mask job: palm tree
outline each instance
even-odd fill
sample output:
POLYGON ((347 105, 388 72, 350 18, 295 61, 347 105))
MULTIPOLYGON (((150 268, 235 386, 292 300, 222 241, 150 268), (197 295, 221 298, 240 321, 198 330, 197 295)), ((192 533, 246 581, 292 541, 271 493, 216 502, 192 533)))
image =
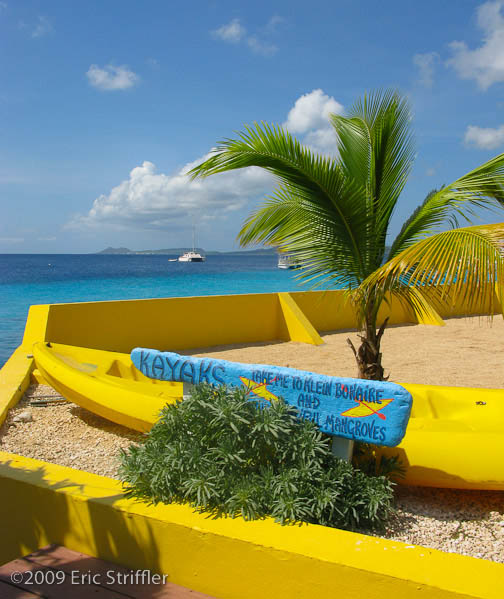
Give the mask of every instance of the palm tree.
POLYGON ((359 378, 384 379, 380 344, 387 320, 378 327, 377 321, 380 305, 394 296, 420 314, 431 313, 442 303, 462 295, 469 308, 486 304, 494 312, 503 294, 504 264, 498 245, 504 238, 504 224, 470 226, 475 207, 502 207, 504 195, 504 154, 497 156, 450 184, 430 193, 406 221, 389 249, 386 244, 390 220, 413 165, 414 145, 411 130, 411 113, 406 99, 393 90, 363 96, 344 116, 330 115, 337 139, 338 156, 331 158, 315 154, 279 126, 264 124, 248 128, 236 138, 222 141, 210 158, 188 173, 194 178, 252 166, 264 168, 275 176, 278 184, 274 192, 245 222, 237 237, 242 245, 264 243, 293 254, 303 267, 299 278, 316 286, 331 284, 345 287, 356 312, 361 342, 357 351, 349 339, 357 361, 359 378), (458 227, 460 218, 466 226, 458 227))

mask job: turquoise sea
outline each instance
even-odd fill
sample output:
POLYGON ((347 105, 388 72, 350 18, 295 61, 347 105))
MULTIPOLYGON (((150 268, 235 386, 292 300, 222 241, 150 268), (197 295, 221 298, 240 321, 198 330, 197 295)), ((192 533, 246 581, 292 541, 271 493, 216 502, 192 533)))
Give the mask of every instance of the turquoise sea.
POLYGON ((29 306, 36 304, 113 300, 143 298, 230 294, 259 293, 307 289, 294 279, 296 271, 277 269, 277 257, 272 254, 244 254, 238 255, 224 254, 207 256, 207 261, 203 263, 183 263, 169 261, 177 256, 159 255, 108 255, 104 254, 68 255, 39 255, 16 254, 0 255, 0 368, 21 342, 29 306))

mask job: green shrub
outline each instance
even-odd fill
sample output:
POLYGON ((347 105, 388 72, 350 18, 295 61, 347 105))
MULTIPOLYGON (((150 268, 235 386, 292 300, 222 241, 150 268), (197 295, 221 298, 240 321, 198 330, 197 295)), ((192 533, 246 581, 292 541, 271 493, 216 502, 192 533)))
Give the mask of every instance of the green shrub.
POLYGON ((174 405, 168 405, 162 410, 160 418, 140 445, 134 445, 122 452, 120 474, 128 496, 154 503, 186 502, 199 510, 217 515, 243 516, 247 520, 270 516, 282 523, 301 521, 354 530, 381 528, 392 511, 393 485, 385 476, 370 476, 333 456, 330 449, 330 439, 321 433, 313 422, 296 418, 297 410, 279 399, 265 409, 257 402, 249 400, 245 389, 201 385, 194 388, 190 397, 174 405))

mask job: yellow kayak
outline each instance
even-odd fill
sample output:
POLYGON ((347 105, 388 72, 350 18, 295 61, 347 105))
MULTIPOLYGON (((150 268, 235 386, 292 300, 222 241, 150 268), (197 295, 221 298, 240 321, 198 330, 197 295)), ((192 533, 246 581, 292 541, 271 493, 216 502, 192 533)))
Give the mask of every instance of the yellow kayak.
POLYGON ((47 382, 67 399, 111 421, 142 432, 148 431, 156 421, 163 406, 174 402, 182 397, 182 383, 156 381, 146 377, 134 367, 128 354, 117 353, 59 344, 49 344, 38 342, 33 345, 33 354, 36 365, 47 382))
POLYGON ((401 383, 413 396, 412 410, 405 437, 397 447, 381 447, 378 452, 387 455, 398 455, 407 469, 404 484, 435 487, 492 490, 504 490, 504 389, 493 389, 458 387, 450 387, 401 383))
MULTIPOLYGON (((403 484, 451 488, 504 490, 504 390, 402 384, 413 396, 412 411, 404 439, 398 447, 379 447, 379 454, 399 455, 407 470, 403 484)), ((35 343, 33 352, 36 365, 47 381, 67 399, 110 420, 139 431, 148 431, 157 419, 160 410, 167 403, 182 397, 182 384, 155 380, 146 377, 133 366, 129 354, 124 354, 59 344, 35 343)))

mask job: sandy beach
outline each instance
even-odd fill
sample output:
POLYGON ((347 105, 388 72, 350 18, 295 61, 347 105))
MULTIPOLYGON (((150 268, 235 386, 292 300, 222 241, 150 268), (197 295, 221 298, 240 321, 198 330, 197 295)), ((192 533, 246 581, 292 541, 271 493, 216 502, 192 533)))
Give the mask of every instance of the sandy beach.
MULTIPOLYGON (((386 329, 382 341, 383 364, 390 381, 409 383, 492 388, 504 388, 504 319, 499 315, 490 320, 487 316, 453 318, 445 321, 445 326, 417 325, 403 325, 391 326, 386 329)), ((350 337, 356 347, 359 340, 354 329, 322 334, 324 344, 319 346, 293 342, 264 343, 208 348, 198 348, 184 353, 202 357, 206 356, 247 363, 263 363, 300 369, 329 375, 357 377, 355 358, 346 340, 350 337)))

